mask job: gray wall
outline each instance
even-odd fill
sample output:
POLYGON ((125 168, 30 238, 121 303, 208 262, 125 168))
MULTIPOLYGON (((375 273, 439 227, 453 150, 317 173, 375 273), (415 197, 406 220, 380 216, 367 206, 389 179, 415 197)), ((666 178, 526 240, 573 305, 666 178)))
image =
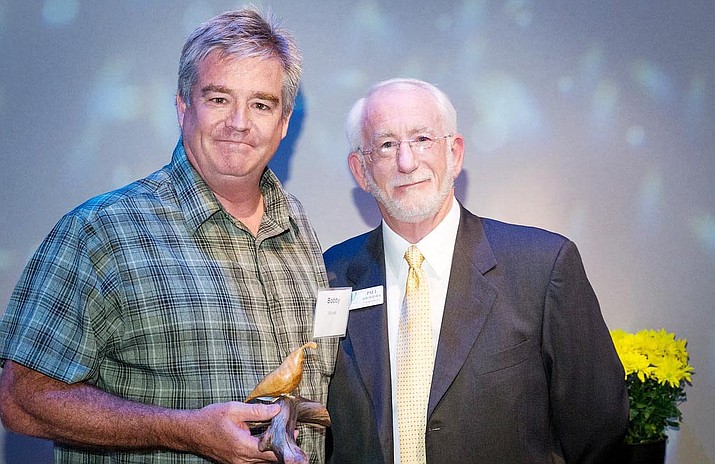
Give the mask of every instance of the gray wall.
MULTIPOLYGON (((377 225, 377 212, 370 199, 356 189, 345 163, 347 148, 341 122, 350 105, 373 81, 407 75, 435 82, 454 99, 467 145, 465 169, 458 182, 458 197, 477 214, 554 230, 577 241, 609 327, 630 330, 663 327, 687 339, 696 374, 683 408, 684 424, 669 440, 668 463, 715 463, 715 349, 712 314, 715 295, 715 159, 713 152, 713 61, 715 12, 712 0, 673 2, 663 0, 599 1, 376 1, 265 1, 299 37, 305 56, 304 82, 289 138, 273 163, 288 189, 302 199, 325 247, 377 225)), ((87 198, 145 175, 168 162, 178 134, 173 104, 176 67, 183 39, 201 20, 240 4, 233 1, 170 0, 97 2, 77 0, 0 0, 0 207, 0 305, 3 309, 26 260, 60 215, 87 198)), ((0 433, 0 463, 48 462, 47 443, 0 433)))

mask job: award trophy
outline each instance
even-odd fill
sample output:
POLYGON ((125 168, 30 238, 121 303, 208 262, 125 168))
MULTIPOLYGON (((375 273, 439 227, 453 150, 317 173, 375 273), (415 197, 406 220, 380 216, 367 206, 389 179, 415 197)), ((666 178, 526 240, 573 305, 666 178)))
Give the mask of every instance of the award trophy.
POLYGON ((259 441, 259 450, 264 451, 273 451, 277 457, 279 464, 309 464, 309 459, 305 452, 299 448, 295 440, 295 430, 297 422, 312 424, 327 427, 331 424, 329 415, 325 406, 292 393, 301 381, 303 373, 304 348, 317 349, 317 343, 312 340, 289 354, 280 366, 266 376, 247 397, 246 402, 274 403, 280 405, 280 412, 272 418, 266 429, 261 433, 259 441))

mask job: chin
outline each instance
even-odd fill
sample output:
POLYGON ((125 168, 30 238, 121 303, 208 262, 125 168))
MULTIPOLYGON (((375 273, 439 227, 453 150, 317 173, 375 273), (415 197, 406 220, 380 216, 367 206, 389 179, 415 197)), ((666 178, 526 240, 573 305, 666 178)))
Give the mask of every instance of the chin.
POLYGON ((435 209, 434 205, 428 204, 422 204, 407 206, 394 202, 390 202, 388 203, 383 203, 383 207, 390 216, 401 222, 408 223, 416 223, 421 222, 430 218, 437 214, 438 209, 435 209))

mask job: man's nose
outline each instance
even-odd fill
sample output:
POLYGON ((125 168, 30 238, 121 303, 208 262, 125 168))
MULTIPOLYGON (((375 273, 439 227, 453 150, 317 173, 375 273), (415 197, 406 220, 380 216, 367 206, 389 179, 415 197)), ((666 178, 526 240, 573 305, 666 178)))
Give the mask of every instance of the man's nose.
POLYGON ((408 173, 414 171, 418 166, 418 162, 417 158, 410 145, 408 141, 401 141, 398 146, 396 155, 398 168, 398 171, 408 173))
POLYGON ((249 109, 241 105, 237 105, 230 113, 226 120, 226 125, 236 130, 241 131, 248 129, 250 126, 250 114, 249 109))

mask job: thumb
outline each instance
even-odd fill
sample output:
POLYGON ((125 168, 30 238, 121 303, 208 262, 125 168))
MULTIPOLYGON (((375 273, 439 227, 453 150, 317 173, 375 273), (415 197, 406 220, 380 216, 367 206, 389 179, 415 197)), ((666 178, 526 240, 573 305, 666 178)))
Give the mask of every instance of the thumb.
POLYGON ((267 421, 271 419, 280 412, 280 406, 276 404, 242 403, 242 408, 241 415, 244 421, 267 421))

